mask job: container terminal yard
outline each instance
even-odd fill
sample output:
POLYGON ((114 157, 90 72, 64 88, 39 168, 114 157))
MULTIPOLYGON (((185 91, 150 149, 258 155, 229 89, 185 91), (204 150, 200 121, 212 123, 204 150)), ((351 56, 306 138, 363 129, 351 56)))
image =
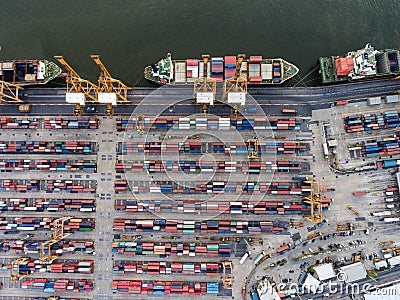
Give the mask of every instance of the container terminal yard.
POLYGON ((282 299, 289 298, 310 299, 329 298, 368 299, 370 292, 332 292, 327 283, 369 283, 372 294, 381 288, 389 289, 399 277, 400 251, 398 202, 400 173, 399 100, 400 81, 388 78, 319 88, 253 88, 232 79, 225 85, 215 85, 206 77, 197 84, 156 89, 140 88, 129 90, 120 82, 107 91, 102 85, 113 79, 103 66, 99 83, 86 90, 72 68, 62 64, 68 73, 68 89, 25 88, 21 94, 15 89, 0 107, 0 173, 1 299, 170 299, 282 299))

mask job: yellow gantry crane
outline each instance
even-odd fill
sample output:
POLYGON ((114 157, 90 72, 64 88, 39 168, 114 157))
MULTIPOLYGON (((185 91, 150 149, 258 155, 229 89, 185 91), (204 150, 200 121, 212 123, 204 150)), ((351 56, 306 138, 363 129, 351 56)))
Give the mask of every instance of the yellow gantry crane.
POLYGON ((27 271, 20 271, 20 264, 31 259, 28 257, 21 257, 23 258, 19 258, 11 262, 10 273, 10 280, 13 281, 18 281, 29 274, 28 273, 27 271))
POLYGON ((136 132, 139 134, 143 134, 145 133, 144 129, 144 125, 145 115, 141 114, 137 115, 136 116, 136 132))
POLYGON ((347 208, 357 216, 361 215, 360 214, 358 210, 354 209, 351 205, 347 205, 347 208))
POLYGON ((75 104, 74 114, 79 118, 82 114, 82 106, 85 106, 87 101, 97 102, 97 96, 98 86, 87 80, 80 77, 78 73, 68 64, 62 56, 54 56, 67 71, 68 73, 66 79, 67 85, 66 102, 69 103, 75 104))
POLYGON ((0 80, 0 102, 7 102, 5 103, 12 102, 17 102, 21 103, 24 101, 18 98, 21 90, 24 90, 21 86, 0 80))
POLYGON ((304 218, 312 222, 318 223, 322 221, 322 215, 321 194, 321 189, 320 182, 317 182, 313 180, 307 180, 302 182, 307 183, 311 185, 311 191, 309 196, 307 196, 303 197, 303 202, 304 202, 311 205, 311 215, 309 216, 304 216, 304 218), (315 206, 317 209, 317 213, 315 213, 315 206), (316 191, 315 189, 316 186, 316 191))
POLYGON ((240 76, 240 72, 243 61, 247 55, 243 54, 238 54, 237 58, 235 74, 233 77, 228 79, 224 81, 223 100, 229 104, 233 104, 233 114, 236 118, 238 115, 238 105, 245 105, 246 96, 247 92, 247 79, 240 76))
POLYGON ((208 77, 208 63, 210 59, 210 55, 202 55, 204 67, 203 65, 203 77, 198 78, 194 81, 194 88, 193 97, 197 104, 202 104, 202 112, 205 116, 208 112, 208 105, 214 105, 214 102, 216 94, 216 80, 208 77))
POLYGON ((107 116, 113 116, 113 106, 117 106, 117 101, 128 102, 127 97, 127 92, 130 88, 121 81, 117 79, 113 78, 100 59, 100 55, 91 55, 91 57, 100 69, 101 71, 98 81, 97 100, 100 103, 104 103, 108 105, 105 112, 107 116))
POLYGON ((248 139, 246 143, 247 148, 248 152, 248 158, 253 159, 258 157, 259 144, 258 139, 254 138, 250 139, 248 139))
POLYGON ((41 242, 40 257, 41 262, 50 264, 51 263, 56 259, 59 257, 56 255, 52 255, 51 252, 51 246, 56 243, 62 240, 71 234, 72 233, 64 233, 64 226, 66 221, 71 219, 74 217, 68 216, 67 217, 63 217, 55 220, 49 225, 54 226, 53 231, 52 238, 49 240, 42 243, 41 242))
POLYGON ((226 289, 232 289, 233 280, 232 275, 233 267, 232 262, 228 261, 223 261, 221 263, 223 270, 223 274, 221 278, 221 279, 223 283, 223 287, 226 289))

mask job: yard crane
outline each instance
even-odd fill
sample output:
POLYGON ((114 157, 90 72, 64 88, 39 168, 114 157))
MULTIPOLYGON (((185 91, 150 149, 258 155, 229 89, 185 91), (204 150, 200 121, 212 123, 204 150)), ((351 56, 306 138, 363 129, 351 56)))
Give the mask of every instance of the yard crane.
POLYGON ((21 90, 24 90, 21 86, 0 80, 0 102, 4 102, 6 103, 13 102, 17 102, 21 103, 24 101, 18 98, 21 90))
POLYGON ((347 205, 347 208, 357 216, 361 215, 360 214, 358 210, 354 209, 351 205, 347 205))
POLYGON ((238 115, 238 105, 245 105, 247 90, 247 79, 240 76, 240 72, 243 61, 247 55, 244 54, 238 54, 237 57, 236 68, 235 73, 233 77, 225 80, 224 82, 223 99, 225 101, 229 104, 233 104, 233 114, 236 118, 238 115))
POLYGON ((56 259, 59 257, 56 255, 52 255, 51 252, 51 246, 56 243, 62 240, 71 234, 72 233, 64 233, 64 226, 65 222, 73 218, 74 217, 68 216, 66 217, 62 217, 58 219, 57 219, 50 223, 51 226, 54 226, 53 231, 52 238, 49 240, 42 243, 41 242, 40 257, 41 262, 50 264, 51 263, 56 259), (47 251, 47 256, 46 254, 47 251))
POLYGON ((23 278, 29 274, 28 271, 21 271, 20 268, 20 264, 30 259, 29 257, 21 257, 11 262, 10 273, 10 280, 13 281, 18 281, 23 278))
POLYGON ((252 159, 257 158, 258 158, 259 143, 257 138, 251 138, 253 139, 248 139, 246 142, 246 144, 248 152, 248 158, 252 159))
POLYGON ((100 69, 101 71, 98 81, 97 100, 100 103, 106 103, 107 107, 105 112, 110 118, 113 114, 113 106, 117 106, 117 101, 128 102, 127 97, 127 92, 130 88, 127 86, 120 80, 113 78, 100 59, 100 55, 91 55, 91 57, 100 69))
POLYGON ((67 84, 66 101, 68 103, 75 104, 74 114, 79 118, 82 114, 82 106, 85 106, 87 101, 97 102, 97 98, 96 95, 98 90, 98 86, 87 80, 80 77, 78 73, 64 60, 63 56, 53 56, 61 63, 68 72, 66 79, 67 84))
POLYGON ((193 97, 197 104, 202 104, 202 112, 205 116, 208 112, 207 105, 214 105, 214 102, 216 94, 216 80, 208 77, 208 62, 210 58, 210 55, 202 55, 204 67, 203 65, 203 77, 197 78, 194 82, 194 88, 193 97))
POLYGON ((223 287, 226 289, 232 289, 233 280, 232 276, 232 272, 233 268, 232 262, 228 261, 223 261, 221 263, 223 270, 223 274, 221 278, 221 279, 223 283, 223 287))
POLYGON ((311 185, 311 191, 309 196, 307 196, 303 197, 303 202, 304 202, 311 205, 311 215, 309 216, 304 216, 304 218, 312 222, 318 223, 322 221, 322 215, 321 194, 321 189, 320 182, 317 182, 313 180, 305 180, 307 181, 303 181, 303 182, 311 185), (317 208, 317 214, 315 214, 315 205, 317 208), (317 190, 315 192, 315 188, 316 186, 317 190))
POLYGON ((145 133, 144 129, 145 115, 141 114, 137 115, 136 116, 136 132, 140 135, 145 133))

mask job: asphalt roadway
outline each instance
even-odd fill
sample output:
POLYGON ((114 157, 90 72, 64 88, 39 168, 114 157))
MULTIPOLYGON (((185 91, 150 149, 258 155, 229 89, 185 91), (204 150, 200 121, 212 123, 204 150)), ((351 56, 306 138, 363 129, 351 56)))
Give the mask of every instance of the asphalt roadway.
MULTIPOLYGON (((309 116, 312 109, 328 108, 333 102, 343 100, 355 100, 364 99, 371 96, 379 96, 396 93, 400 88, 400 80, 395 80, 388 78, 383 79, 364 81, 359 82, 317 87, 249 87, 249 95, 246 101, 246 106, 239 109, 242 114, 252 115, 246 110, 250 106, 257 106, 256 114, 265 114, 270 115, 279 114, 282 106, 296 107, 299 116, 309 116)), ((164 86, 160 88, 134 88, 128 92, 129 103, 120 103, 115 109, 115 115, 128 115, 141 113, 151 115, 163 113, 165 115, 187 115, 199 113, 201 109, 200 105, 193 105, 193 89, 191 85, 176 85, 174 86, 164 86)), ((65 103, 65 88, 27 88, 22 92, 28 95, 24 100, 32 105, 31 115, 40 116, 72 115, 74 105, 65 103)), ((220 115, 230 115, 232 109, 223 103, 217 101, 214 106, 210 108, 209 113, 220 115)), ((2 104, 0 108, 1 113, 7 115, 18 115, 18 104, 2 104)), ((98 109, 97 115, 103 115, 105 105, 94 104, 98 109)), ((216 99, 222 99, 222 86, 218 85, 217 92, 216 99)), ((85 112, 84 115, 91 115, 85 112)))

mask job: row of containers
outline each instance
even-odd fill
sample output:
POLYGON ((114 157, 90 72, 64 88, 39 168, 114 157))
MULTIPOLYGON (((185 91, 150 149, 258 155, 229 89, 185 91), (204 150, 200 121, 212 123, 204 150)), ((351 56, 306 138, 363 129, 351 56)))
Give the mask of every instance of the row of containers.
POLYGON ((62 118, 58 117, 50 118, 45 118, 11 117, 0 117, 0 128, 3 129, 67 129, 98 129, 99 121, 97 118, 62 118))
MULTIPOLYGON (((53 244, 51 247, 51 254, 71 254, 75 253, 86 254, 94 254, 94 242, 89 240, 83 241, 67 240, 63 240, 53 244)), ((36 254, 40 253, 41 241, 35 242, 23 240, 2 240, 0 243, 0 247, 2 252, 7 252, 23 254, 36 254)))
POLYGON ((125 241, 118 241, 114 240, 112 247, 112 252, 132 256, 142 255, 163 257, 172 256, 195 257, 195 256, 210 257, 230 257, 232 251, 231 244, 227 243, 188 243, 166 242, 153 242, 135 241, 131 242, 125 241))
POLYGON ((153 275, 164 274, 168 274, 201 275, 214 276, 218 276, 220 272, 219 263, 217 262, 210 262, 206 263, 198 262, 181 262, 149 261, 144 262, 120 262, 113 266, 113 274, 149 274, 153 275))
POLYGON ((46 193, 60 192, 79 193, 95 193, 97 188, 97 181, 93 180, 45 180, 23 179, 0 179, 0 191, 4 192, 5 191, 31 192, 46 191, 46 193))
MULTIPOLYGON (((207 201, 185 200, 143 200, 139 201, 135 200, 117 199, 114 206, 115 210, 119 211, 132 212, 170 213, 193 213, 197 214, 202 213, 214 213, 239 214, 280 214, 285 215, 289 214, 298 215, 310 215, 310 206, 295 201, 291 202, 271 201, 246 202, 238 201, 234 202, 222 201, 207 201)), ((328 210, 333 199, 327 198, 322 198, 321 201, 323 210, 328 210)))
MULTIPOLYGON (((24 231, 45 230, 49 230, 51 227, 50 223, 55 219, 53 218, 21 218, 17 217, 13 218, 9 217, 0 217, 0 230, 17 230, 24 231)), ((64 230, 69 232, 74 231, 92 231, 95 226, 95 220, 92 218, 72 218, 64 222, 64 230)))
POLYGON ((376 164, 378 168, 388 168, 400 166, 400 160, 390 159, 392 160, 389 160, 377 161, 376 164))
MULTIPOLYGON (((19 264, 19 271, 27 274, 31 274, 35 272, 63 273, 93 273, 94 261, 92 260, 85 260, 79 261, 69 260, 53 262, 52 264, 43 264, 40 260, 36 260, 29 258, 28 260, 24 261, 19 264)), ((11 269, 11 260, 10 263, 4 264, 0 264, 0 270, 6 271, 11 269)))
MULTIPOLYGON (((134 153, 184 153, 193 154, 210 153, 233 154, 248 155, 248 149, 245 142, 233 142, 229 143, 217 142, 159 142, 118 142, 117 148, 117 152, 121 154, 134 153)), ((258 149, 258 154, 297 154, 308 150, 308 146, 306 143, 292 142, 260 142, 258 149)))
POLYGON ((35 198, 0 198, 0 211, 31 211, 46 212, 69 211, 94 212, 96 208, 96 199, 57 199, 35 198))
POLYGON ((357 150, 361 150, 362 157, 371 157, 383 155, 394 155, 400 153, 400 136, 394 135, 391 137, 380 139, 371 140, 367 142, 363 142, 353 145, 349 145, 349 150, 352 151, 357 150))
POLYGON ((163 281, 143 281, 121 280, 112 280, 112 292, 120 294, 141 294, 158 296, 162 296, 172 294, 189 295, 209 295, 218 296, 220 288, 218 282, 185 282, 163 281))
POLYGON ((374 130, 379 129, 392 128, 400 126, 399 111, 394 110, 392 111, 386 111, 382 113, 378 113, 362 114, 351 115, 344 118, 345 131, 349 132, 354 132, 374 130))
MULTIPOLYGON (((300 130, 302 121, 302 118, 287 118, 269 117, 247 118, 225 118, 221 117, 217 118, 210 118, 168 117, 161 117, 157 118, 153 117, 146 117, 144 120, 144 129, 151 130, 168 130, 172 129, 181 130, 187 130, 191 129, 196 130, 265 130, 300 130)), ((136 127, 137 122, 136 118, 116 118, 116 123, 117 131, 134 130, 136 127)))
POLYGON ((308 184, 300 182, 226 182, 222 181, 206 182, 178 182, 166 181, 151 183, 147 181, 132 181, 120 180, 116 180, 114 184, 115 193, 125 193, 129 191, 136 193, 183 193, 187 194, 200 193, 216 194, 221 193, 236 193, 253 194, 266 193, 280 195, 303 195, 311 192, 311 186, 308 184))
POLYGON ((89 292, 93 291, 94 285, 92 280, 81 279, 77 280, 65 279, 59 278, 61 279, 34 278, 36 279, 23 278, 21 282, 21 288, 26 289, 31 289, 35 292, 46 292, 50 293, 66 291, 71 292, 89 292))
POLYGON ((0 172, 19 171, 35 170, 36 171, 73 171, 96 172, 97 170, 97 162, 93 160, 78 160, 46 159, 48 160, 42 159, 33 160, 27 159, 4 159, 0 161, 0 172))
POLYGON ((125 219, 114 219, 113 229, 116 231, 141 232, 157 232, 180 233, 188 233, 192 234, 197 233, 210 233, 233 234, 251 234, 274 233, 283 231, 285 228, 278 226, 277 222, 267 221, 245 221, 223 220, 203 221, 181 220, 178 221, 161 219, 157 220, 147 220, 125 219))
POLYGON ((252 174, 268 173, 285 172, 298 173, 302 172, 301 162, 293 161, 279 161, 275 162, 269 161, 264 162, 250 161, 176 161, 168 160, 164 161, 160 160, 132 161, 124 161, 118 160, 115 165, 116 171, 118 173, 122 173, 126 171, 130 171, 137 172, 144 171, 152 173, 170 171, 174 172, 197 173, 205 172, 222 173, 229 173, 244 172, 252 174))
POLYGON ((18 154, 22 153, 39 154, 93 154, 97 153, 98 144, 94 142, 84 141, 0 141, 0 153, 7 154, 18 154))

